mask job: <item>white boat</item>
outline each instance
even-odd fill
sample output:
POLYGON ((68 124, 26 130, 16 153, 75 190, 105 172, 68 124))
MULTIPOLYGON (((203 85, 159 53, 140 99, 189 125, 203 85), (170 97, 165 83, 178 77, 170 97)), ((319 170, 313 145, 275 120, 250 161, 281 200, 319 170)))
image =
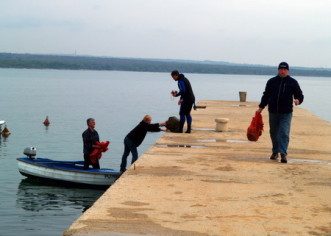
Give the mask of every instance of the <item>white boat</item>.
POLYGON ((2 120, 0 120, 0 133, 2 130, 2 125, 5 125, 6 121, 2 120))
POLYGON ((36 153, 36 149, 33 147, 24 149, 24 154, 28 156, 26 157, 17 158, 18 164, 18 169, 21 174, 27 177, 31 178, 35 178, 48 181, 54 182, 71 186, 76 187, 76 186, 83 187, 104 188, 108 187, 112 184, 119 178, 122 173, 116 170, 103 168, 99 169, 91 169, 85 170, 83 169, 84 161, 58 161, 45 158, 35 158, 36 153))

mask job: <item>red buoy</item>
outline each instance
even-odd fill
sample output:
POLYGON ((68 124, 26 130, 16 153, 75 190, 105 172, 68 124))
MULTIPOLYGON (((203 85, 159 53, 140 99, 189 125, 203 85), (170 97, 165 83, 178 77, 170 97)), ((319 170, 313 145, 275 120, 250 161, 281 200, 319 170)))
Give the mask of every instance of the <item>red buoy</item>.
POLYGON ((49 126, 50 123, 47 115, 46 118, 44 122, 42 123, 46 126, 49 126))

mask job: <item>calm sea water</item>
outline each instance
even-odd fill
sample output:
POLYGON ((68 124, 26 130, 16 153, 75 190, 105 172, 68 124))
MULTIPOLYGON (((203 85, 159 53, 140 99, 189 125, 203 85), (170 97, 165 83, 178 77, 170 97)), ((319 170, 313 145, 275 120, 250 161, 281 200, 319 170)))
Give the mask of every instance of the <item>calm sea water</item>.
MULTIPOLYGON (((16 158, 23 156, 22 152, 25 147, 33 146, 37 148, 37 156, 61 160, 82 160, 82 141, 81 134, 86 128, 86 118, 91 117, 96 118, 96 129, 99 133, 101 141, 110 140, 110 150, 102 155, 101 166, 118 170, 123 149, 123 138, 142 118, 146 114, 150 114, 155 122, 165 121, 170 116, 178 116, 177 100, 170 99, 170 91, 177 88, 176 84, 167 73, 122 72, 118 71, 77 71, 0 69, 0 120, 6 120, 7 126, 12 134, 7 138, 0 138, 0 236, 25 235, 29 236, 60 235, 76 219, 100 197, 103 191, 87 189, 76 189, 45 185, 41 183, 32 182, 19 174, 17 167, 16 158), (42 123, 48 115, 51 125, 46 129, 42 123)), ((197 100, 239 100, 238 91, 247 91, 247 101, 259 101, 266 82, 270 76, 194 74, 186 74, 192 84, 197 100)), ((302 107, 308 109, 322 118, 331 122, 331 114, 328 110, 331 102, 331 78, 307 77, 294 77, 299 81, 305 96, 305 101, 302 107)), ((145 152, 162 133, 150 133, 146 138, 144 142, 138 150, 140 155, 145 152)))

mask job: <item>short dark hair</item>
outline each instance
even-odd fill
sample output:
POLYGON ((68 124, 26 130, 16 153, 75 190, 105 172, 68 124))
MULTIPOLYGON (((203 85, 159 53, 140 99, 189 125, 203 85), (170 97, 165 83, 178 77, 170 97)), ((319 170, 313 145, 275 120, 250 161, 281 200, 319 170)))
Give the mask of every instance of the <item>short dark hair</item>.
POLYGON ((89 118, 86 120, 87 124, 88 126, 90 122, 91 121, 96 119, 93 118, 89 118))
POLYGON ((171 76, 177 75, 178 76, 179 75, 179 71, 178 70, 174 70, 171 72, 171 76))

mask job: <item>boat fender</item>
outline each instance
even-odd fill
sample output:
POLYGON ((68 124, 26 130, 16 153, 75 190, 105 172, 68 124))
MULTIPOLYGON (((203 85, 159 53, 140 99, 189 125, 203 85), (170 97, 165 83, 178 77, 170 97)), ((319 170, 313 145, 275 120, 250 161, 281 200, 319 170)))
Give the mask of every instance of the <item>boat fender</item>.
POLYGON ((12 133, 7 129, 9 128, 5 127, 2 132, 1 132, 4 137, 6 137, 10 135, 12 133))
POLYGON ((48 116, 46 116, 46 118, 43 123, 45 126, 49 126, 50 122, 48 118, 48 116))

